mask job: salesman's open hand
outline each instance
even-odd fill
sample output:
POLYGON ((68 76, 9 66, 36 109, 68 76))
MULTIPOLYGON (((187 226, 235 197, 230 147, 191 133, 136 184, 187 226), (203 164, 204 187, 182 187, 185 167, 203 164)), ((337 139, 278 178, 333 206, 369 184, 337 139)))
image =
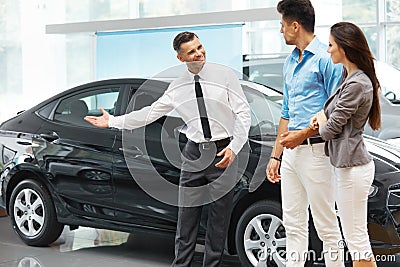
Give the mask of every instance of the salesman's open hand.
POLYGON ((215 164, 216 167, 221 168, 225 168, 229 166, 234 160, 236 156, 236 154, 229 148, 227 147, 225 148, 216 155, 219 156, 223 156, 222 160, 215 164))
POLYGON ((109 127, 108 123, 109 117, 109 113, 102 108, 100 108, 101 113, 102 111, 102 116, 97 117, 95 116, 88 116, 84 117, 85 120, 97 127, 103 128, 107 128, 109 127))

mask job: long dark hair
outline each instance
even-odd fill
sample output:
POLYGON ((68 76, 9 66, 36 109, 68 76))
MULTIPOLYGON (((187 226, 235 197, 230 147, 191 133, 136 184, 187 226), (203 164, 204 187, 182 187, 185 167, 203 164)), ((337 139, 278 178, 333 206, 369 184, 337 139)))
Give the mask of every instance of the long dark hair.
MULTIPOLYGON (((381 112, 379 98, 379 91, 380 85, 375 72, 374 58, 369 48, 368 43, 361 29, 353 23, 347 22, 340 22, 333 25, 330 32, 338 46, 343 49, 348 60, 352 62, 368 76, 372 83, 373 87, 373 100, 371 109, 369 113, 369 124, 373 130, 377 130, 381 128, 381 112)), ((344 76, 347 75, 345 68, 344 69, 344 76)))

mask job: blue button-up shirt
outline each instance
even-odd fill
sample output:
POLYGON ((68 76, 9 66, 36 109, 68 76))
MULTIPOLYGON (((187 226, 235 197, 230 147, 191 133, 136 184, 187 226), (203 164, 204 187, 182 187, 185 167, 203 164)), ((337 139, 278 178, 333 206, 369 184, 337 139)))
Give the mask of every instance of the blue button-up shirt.
POLYGON ((295 48, 291 54, 287 58, 283 66, 284 82, 283 94, 284 96, 281 117, 289 120, 288 130, 299 130, 307 127, 312 116, 322 109, 327 99, 335 90, 341 82, 342 72, 343 67, 341 63, 334 65, 327 50, 327 46, 322 43, 315 37, 311 43, 306 48, 303 52, 303 59, 298 63, 299 53, 299 49, 295 48))

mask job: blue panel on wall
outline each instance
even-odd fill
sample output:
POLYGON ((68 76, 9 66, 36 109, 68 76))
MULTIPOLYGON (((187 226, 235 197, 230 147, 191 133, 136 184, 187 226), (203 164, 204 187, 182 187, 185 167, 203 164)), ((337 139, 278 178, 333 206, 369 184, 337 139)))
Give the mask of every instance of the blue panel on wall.
POLYGON ((128 77, 135 77, 148 78, 156 76, 180 76, 185 66, 176 57, 176 53, 173 49, 172 42, 175 36, 182 31, 191 31, 196 33, 204 46, 207 54, 207 61, 220 64, 226 65, 241 73, 242 66, 242 25, 234 24, 236 25, 225 25, 182 28, 117 32, 97 33, 96 46, 96 75, 97 79, 128 77))

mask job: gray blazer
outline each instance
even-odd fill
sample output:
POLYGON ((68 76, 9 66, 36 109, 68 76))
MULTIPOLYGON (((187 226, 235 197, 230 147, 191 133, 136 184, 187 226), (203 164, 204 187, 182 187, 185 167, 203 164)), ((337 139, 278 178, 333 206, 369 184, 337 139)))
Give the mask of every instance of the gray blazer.
POLYGON ((324 105, 325 114, 328 119, 327 123, 319 128, 320 135, 326 141, 325 146, 325 154, 330 157, 330 161, 332 165, 338 168, 343 168, 366 164, 373 159, 366 149, 362 136, 364 127, 367 121, 372 104, 373 96, 373 89, 371 81, 363 71, 357 70, 347 77, 334 93, 330 97, 324 105))

